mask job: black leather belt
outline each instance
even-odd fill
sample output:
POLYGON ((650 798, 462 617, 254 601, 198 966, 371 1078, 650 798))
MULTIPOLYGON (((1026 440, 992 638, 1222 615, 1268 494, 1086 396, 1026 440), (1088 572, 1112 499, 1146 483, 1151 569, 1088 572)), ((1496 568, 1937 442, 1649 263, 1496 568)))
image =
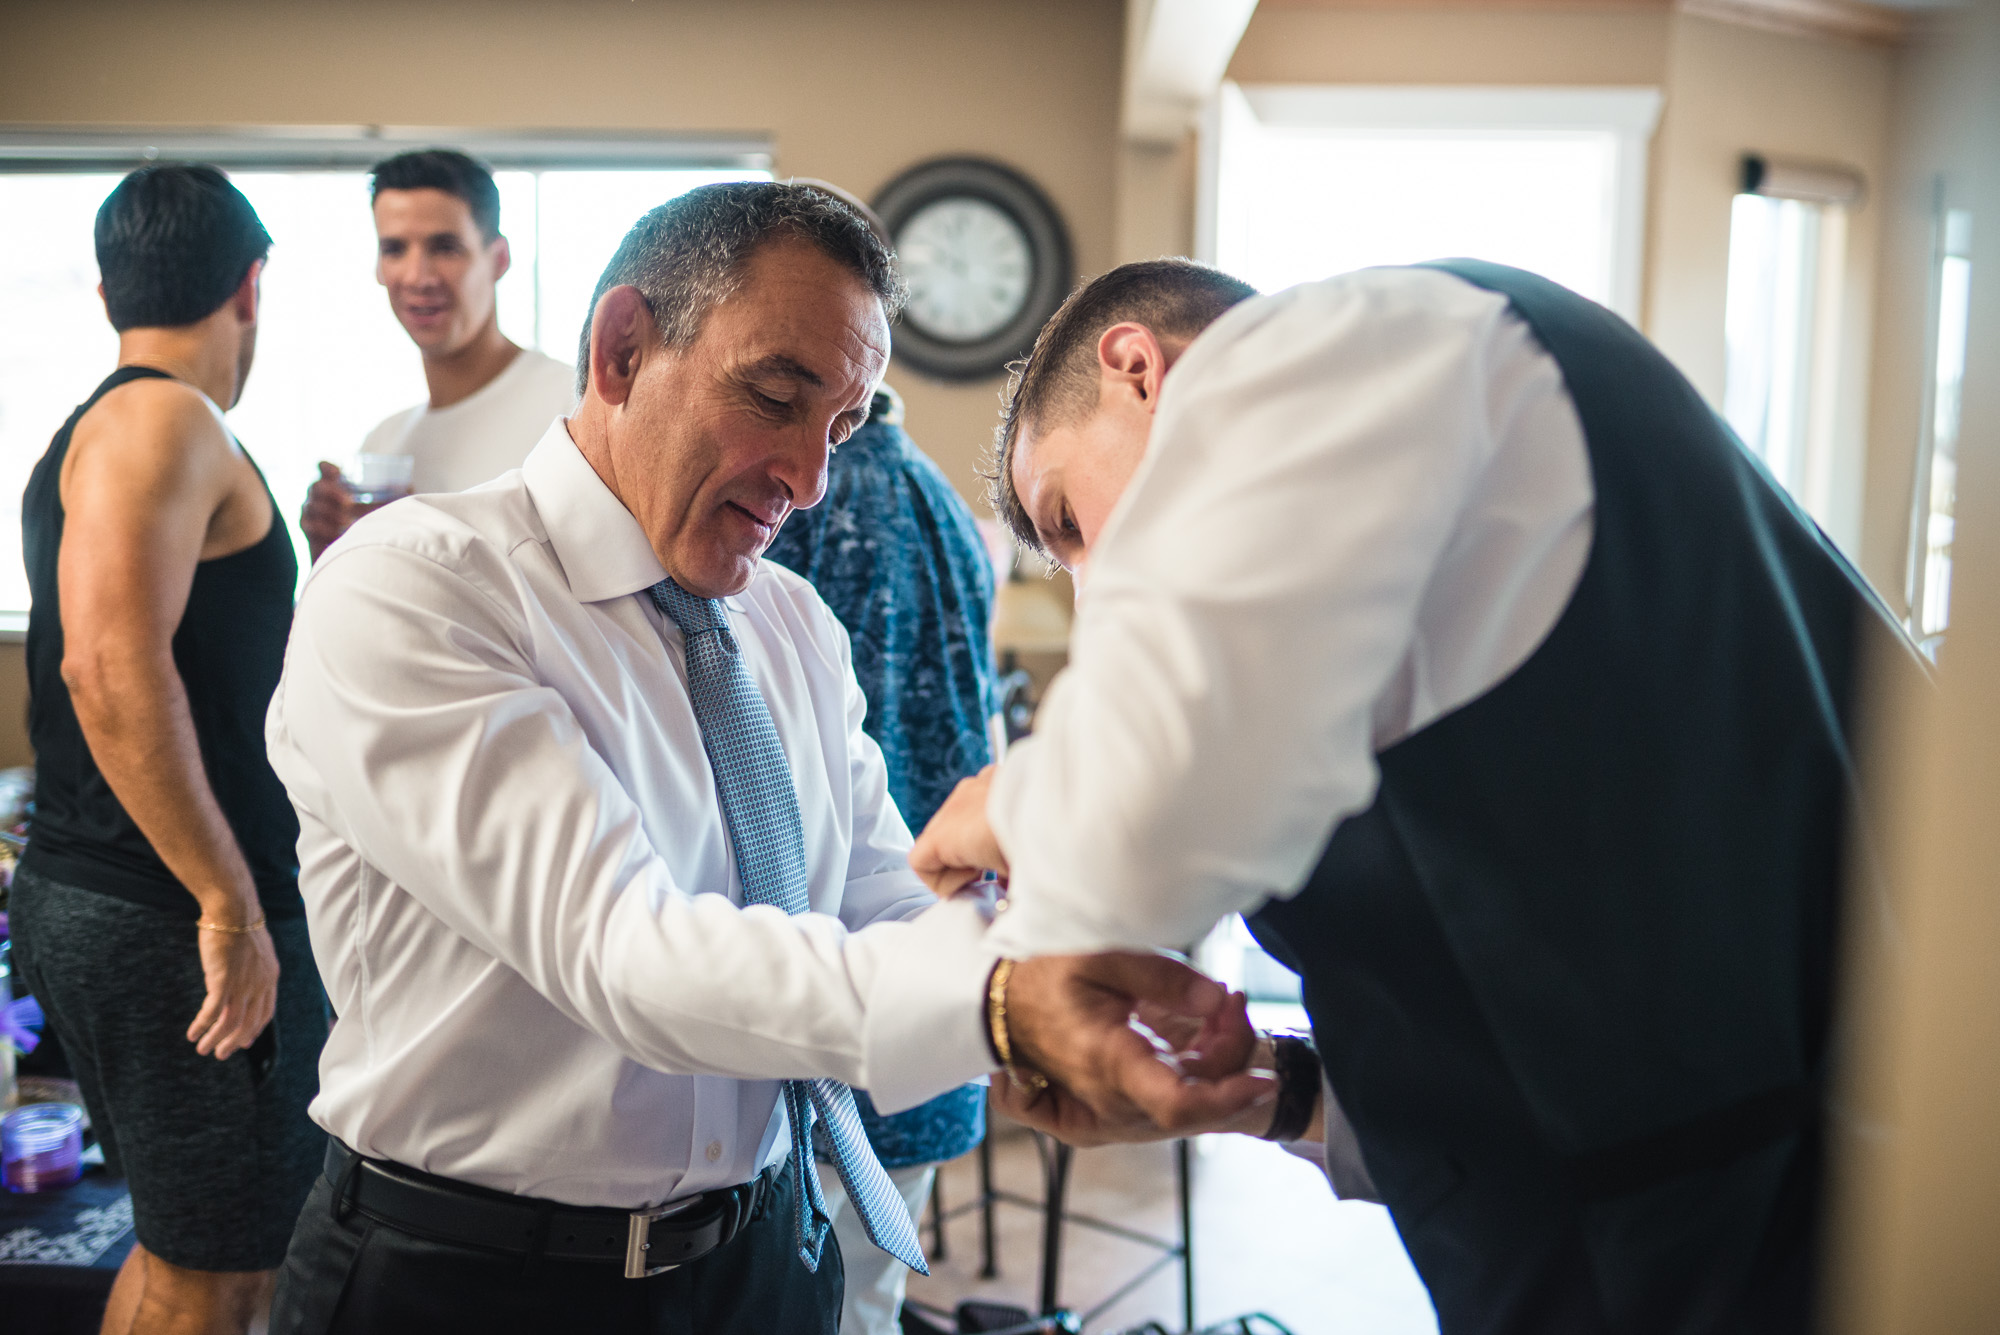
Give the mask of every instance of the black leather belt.
POLYGON ((635 1211, 569 1206, 469 1185, 389 1162, 363 1158, 329 1137, 324 1173, 335 1190, 335 1213, 355 1211, 388 1226, 425 1239, 513 1255, 554 1260, 621 1263, 626 1278, 644 1278, 695 1260, 732 1240, 755 1215, 783 1165, 765 1170, 750 1182, 649 1209, 635 1211))

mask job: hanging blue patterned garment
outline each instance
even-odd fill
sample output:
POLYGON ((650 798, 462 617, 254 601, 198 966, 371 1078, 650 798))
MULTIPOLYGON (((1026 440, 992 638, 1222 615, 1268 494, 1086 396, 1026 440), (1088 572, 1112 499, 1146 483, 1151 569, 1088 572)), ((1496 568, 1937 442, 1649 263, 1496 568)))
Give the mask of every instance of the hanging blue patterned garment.
MULTIPOLYGON (((851 636, 855 674, 869 706, 864 727, 885 755, 889 791, 912 831, 921 830, 960 779, 975 773, 991 759, 985 721, 995 708, 989 629, 993 597, 992 564, 970 511, 934 462, 919 451, 900 425, 900 405, 887 390, 878 393, 870 421, 843 443, 830 461, 827 495, 817 507, 790 515, 765 555, 808 579, 851 636)), ((885 1168, 910 1167, 955 1158, 976 1146, 984 1130, 984 1088, 969 1084, 899 1115, 880 1117, 863 1091, 855 1091, 867 1134, 885 1168)))

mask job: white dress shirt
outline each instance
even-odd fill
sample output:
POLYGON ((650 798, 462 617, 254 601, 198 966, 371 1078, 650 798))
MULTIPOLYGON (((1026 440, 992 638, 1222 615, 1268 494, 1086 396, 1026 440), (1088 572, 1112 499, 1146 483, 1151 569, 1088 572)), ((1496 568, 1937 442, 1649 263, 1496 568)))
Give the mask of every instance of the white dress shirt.
POLYGON ((521 465, 553 416, 566 416, 575 404, 575 368, 533 349, 522 349, 492 381, 461 401, 440 409, 421 403, 387 417, 367 434, 360 452, 367 454, 413 455, 411 490, 416 493, 458 492, 479 485, 521 465))
POLYGON ((788 1152, 778 1078, 827 1076, 870 1090, 883 1108, 907 1107, 990 1069, 983 1031, 984 918, 969 899, 938 906, 906 863, 910 837, 888 794, 841 627, 803 579, 767 562, 727 609, 748 670, 768 703, 797 788, 813 912, 791 918, 771 906, 744 908, 709 763, 687 693, 681 636, 645 594, 665 574, 641 529, 555 421, 521 469, 467 493, 404 499, 361 521, 311 572, 267 723, 270 756, 300 815, 301 879, 316 957, 338 1018, 323 1055, 314 1119, 355 1150, 478 1185, 575 1204, 637 1208, 744 1181, 788 1152))
POLYGON ((1243 302, 1199 336, 1165 377, 1147 455, 1093 550, 1073 629, 1070 664, 1047 693, 1032 736, 1010 750, 989 800, 989 816, 1011 864, 1010 909, 994 923, 995 944, 1012 955, 1130 946, 1178 947, 1199 940, 1220 917, 1299 889, 1339 820, 1373 801, 1377 752, 1480 695, 1516 670, 1552 629, 1579 580, 1590 549, 1594 496, 1582 430, 1556 364, 1500 296, 1433 269, 1375 269, 1243 302))

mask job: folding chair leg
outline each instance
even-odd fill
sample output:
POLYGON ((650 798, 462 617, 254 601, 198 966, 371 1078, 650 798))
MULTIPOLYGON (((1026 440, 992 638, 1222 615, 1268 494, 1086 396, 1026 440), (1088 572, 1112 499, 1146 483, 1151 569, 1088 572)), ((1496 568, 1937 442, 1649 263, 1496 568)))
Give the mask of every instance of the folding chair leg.
POLYGON ((1041 1291, 1041 1314, 1050 1316, 1058 1311, 1058 1295, 1067 1186, 1073 1151, 1068 1145, 1051 1139, 1045 1189, 1041 1291))
POLYGON ((1183 1313, 1183 1330, 1192 1333, 1195 1329, 1194 1271, 1192 1249, 1191 1140, 1183 1138, 1176 1142, 1175 1157, 1180 1225, 1183 1313))
POLYGON ((993 1279, 999 1276, 997 1263, 995 1207, 996 1200, 993 1183, 992 1119, 989 1114, 986 1133, 978 1144, 978 1161, 981 1209, 982 1255, 981 1279, 993 1279))

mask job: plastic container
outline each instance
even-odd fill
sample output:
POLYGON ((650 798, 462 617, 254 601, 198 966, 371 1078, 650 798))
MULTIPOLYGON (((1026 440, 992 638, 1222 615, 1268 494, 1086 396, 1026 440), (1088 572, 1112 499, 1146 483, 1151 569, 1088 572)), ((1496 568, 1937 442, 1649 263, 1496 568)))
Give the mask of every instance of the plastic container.
POLYGON ((83 1111, 74 1104, 61 1103, 27 1105, 9 1114, 0 1123, 0 1173, 8 1190, 18 1193, 37 1193, 72 1185, 81 1175, 83 1111))

